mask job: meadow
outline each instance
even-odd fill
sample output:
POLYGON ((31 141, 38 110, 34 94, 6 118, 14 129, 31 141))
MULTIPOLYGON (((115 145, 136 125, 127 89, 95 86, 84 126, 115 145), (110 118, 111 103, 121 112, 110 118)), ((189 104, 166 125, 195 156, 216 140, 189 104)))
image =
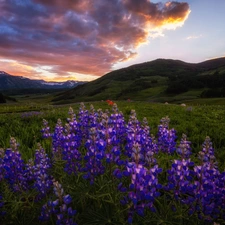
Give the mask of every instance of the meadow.
POLYGON ((224 187, 225 177, 224 171, 225 165, 225 105, 196 105, 191 102, 186 106, 145 102, 119 101, 113 106, 104 101, 99 101, 82 104, 78 103, 54 106, 37 103, 27 104, 9 104, 0 106, 0 173, 0 224, 100 224, 203 224, 224 223, 225 213, 225 191, 224 187))

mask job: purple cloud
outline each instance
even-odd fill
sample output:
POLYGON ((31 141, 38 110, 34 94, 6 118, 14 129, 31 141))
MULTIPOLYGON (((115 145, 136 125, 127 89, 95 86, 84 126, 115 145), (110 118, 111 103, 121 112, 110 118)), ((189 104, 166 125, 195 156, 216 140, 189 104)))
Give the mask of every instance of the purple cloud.
POLYGON ((173 21, 184 21, 189 13, 189 7, 187 3, 172 2, 164 4, 160 3, 152 3, 147 0, 112 0, 108 1, 104 0, 43 0, 0 0, 0 58, 5 59, 16 60, 17 62, 35 67, 47 65, 51 66, 52 70, 60 75, 69 72, 74 72, 86 74, 101 75, 109 71, 114 64, 118 62, 127 60, 136 55, 135 51, 136 47, 147 40, 149 33, 149 23, 153 27, 161 26, 167 23, 173 23, 173 21))

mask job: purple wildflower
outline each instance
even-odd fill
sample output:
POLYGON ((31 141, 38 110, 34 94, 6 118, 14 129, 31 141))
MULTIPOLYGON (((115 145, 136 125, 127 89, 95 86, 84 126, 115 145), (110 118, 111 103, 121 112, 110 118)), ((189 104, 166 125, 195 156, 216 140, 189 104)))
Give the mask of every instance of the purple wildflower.
POLYGON ((41 216, 38 218, 42 221, 48 221, 51 219, 49 218, 54 218, 56 220, 56 224, 58 224, 77 225, 74 221, 74 215, 76 214, 76 210, 73 210, 71 206, 72 200, 71 196, 67 194, 65 196, 64 191, 61 185, 56 180, 53 184, 54 193, 57 198, 54 201, 50 200, 46 204, 42 206, 41 216))
POLYGON ((9 184, 11 189, 16 192, 18 191, 22 191, 27 190, 27 181, 25 175, 25 166, 24 162, 21 157, 21 155, 18 150, 18 145, 15 138, 11 137, 10 142, 10 144, 11 148, 7 149, 6 149, 3 160, 4 173, 4 177, 5 179, 9 184))
POLYGON ((224 210, 225 208, 224 198, 222 193, 224 193, 224 180, 221 179, 223 175, 219 172, 216 160, 214 155, 214 151, 209 137, 206 137, 203 147, 202 151, 199 152, 199 158, 202 163, 198 166, 194 166, 194 170, 196 177, 194 184, 195 189, 194 190, 195 201, 195 205, 193 205, 192 211, 197 211, 200 219, 211 222, 212 221, 220 216, 221 209, 224 210))
POLYGON ((104 173, 105 172, 105 168, 103 165, 103 161, 105 157, 105 152, 106 144, 104 139, 99 138, 99 134, 94 126, 89 130, 89 137, 85 145, 87 151, 85 156, 84 159, 86 162, 85 166, 83 169, 83 170, 85 173, 83 177, 86 179, 91 180, 89 181, 93 184, 95 177, 104 173))
POLYGON ((176 199, 182 202, 187 204, 191 203, 193 199, 191 197, 193 194, 193 184, 192 186, 193 175, 192 166, 193 168, 194 164, 189 157, 190 157, 191 151, 190 145, 190 141, 188 141, 186 136, 187 135, 183 134, 180 144, 177 149, 178 156, 179 154, 181 158, 181 160, 174 160, 172 164, 172 168, 168 171, 168 183, 166 187, 165 185, 165 190, 169 191, 173 191, 172 192, 175 198, 176 199))
POLYGON ((43 138, 48 138, 52 136, 50 132, 50 128, 47 121, 44 119, 43 120, 43 126, 44 126, 41 131, 42 133, 43 138))
POLYGON ((161 119, 161 123, 158 127, 158 140, 159 150, 166 153, 171 154, 175 151, 176 147, 176 141, 175 143, 176 137, 176 131, 173 129, 169 129, 169 125, 170 119, 167 117, 161 119))

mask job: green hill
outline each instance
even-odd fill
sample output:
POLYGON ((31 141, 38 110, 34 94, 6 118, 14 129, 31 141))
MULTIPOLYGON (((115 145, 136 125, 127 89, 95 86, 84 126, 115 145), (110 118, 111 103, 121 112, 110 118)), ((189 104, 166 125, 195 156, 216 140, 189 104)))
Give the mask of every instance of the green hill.
POLYGON ((159 59, 152 61, 134 65, 121 69, 113 71, 103 76, 98 79, 79 86, 75 88, 57 95, 53 100, 54 104, 68 103, 72 102, 89 101, 112 99, 113 100, 124 100, 128 99, 135 100, 141 100, 163 102, 178 102, 184 100, 189 100, 201 97, 207 98, 214 97, 225 97, 225 57, 206 61, 199 63, 187 63, 179 60, 163 59, 159 59))

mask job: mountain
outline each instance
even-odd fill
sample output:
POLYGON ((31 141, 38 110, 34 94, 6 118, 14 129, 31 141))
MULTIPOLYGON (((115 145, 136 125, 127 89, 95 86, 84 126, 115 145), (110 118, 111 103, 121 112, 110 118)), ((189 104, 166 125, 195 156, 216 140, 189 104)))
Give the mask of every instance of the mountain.
POLYGON ((7 73, 3 71, 0 71, 0 90, 6 90, 4 91, 15 89, 19 90, 22 89, 67 89, 75 87, 81 84, 84 84, 85 82, 76 81, 70 80, 63 82, 47 82, 43 80, 34 80, 20 76, 14 76, 7 73))
POLYGON ((200 97, 225 97, 225 57, 221 58, 209 60, 199 63, 189 63, 178 60, 166 59, 157 59, 153 61, 137 64, 108 73, 96 80, 79 86, 58 95, 53 101, 57 104, 61 104, 65 102, 69 103, 71 101, 89 101, 110 99, 117 100, 124 100, 128 99, 135 100, 157 101, 161 102, 195 98, 200 97))

